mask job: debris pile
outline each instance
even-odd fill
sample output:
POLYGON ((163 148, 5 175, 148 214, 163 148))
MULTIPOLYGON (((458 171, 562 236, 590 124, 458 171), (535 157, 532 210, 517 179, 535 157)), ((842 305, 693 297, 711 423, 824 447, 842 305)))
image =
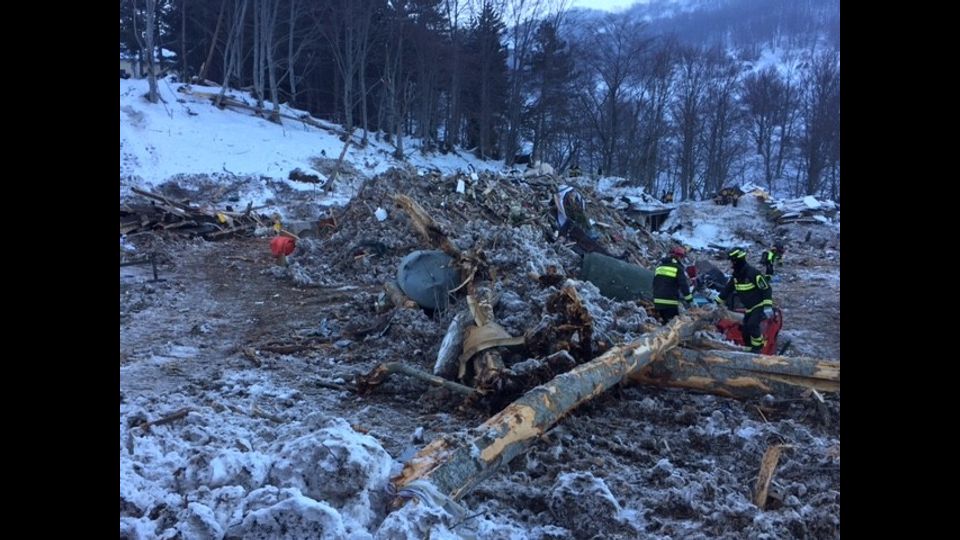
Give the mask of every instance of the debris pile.
POLYGON ((839 214, 839 205, 829 200, 820 200, 812 196, 804 196, 806 197, 773 201, 771 205, 775 212, 775 219, 779 224, 792 223, 802 223, 807 224, 828 223, 839 214))
POLYGON ((263 226, 270 223, 269 217, 255 213, 251 202, 243 211, 236 211, 230 207, 221 210, 205 209, 162 195, 132 188, 133 192, 149 200, 148 204, 120 203, 120 235, 126 235, 153 230, 178 232, 193 236, 200 236, 208 240, 214 240, 241 233, 250 233, 258 226, 263 226))
MULTIPOLYGON (((224 243, 191 246, 207 275, 195 289, 176 295, 167 308, 180 349, 139 361, 134 357, 152 349, 145 343, 120 349, 130 366, 121 376, 121 466, 121 532, 221 536, 277 534, 402 538, 454 535, 482 538, 683 537, 695 530, 709 536, 839 537, 839 363, 800 357, 758 357, 737 351, 705 331, 723 313, 714 309, 692 309, 663 327, 647 313, 642 274, 625 288, 589 282, 583 259, 651 269, 671 239, 634 226, 586 185, 580 186, 592 228, 581 236, 559 235, 554 197, 563 181, 545 172, 529 179, 491 174, 420 174, 394 169, 371 180, 311 238, 300 239, 285 268, 269 264, 266 240, 262 256, 230 257, 224 243), (142 398, 122 383, 138 370, 188 378, 175 392, 142 398), (211 355, 213 339, 226 357, 204 358, 185 376, 172 371, 178 354, 211 355), (207 314, 203 325, 194 333, 188 325, 207 314), (717 396, 761 401, 762 407, 717 396), (162 448, 167 456, 162 463, 153 458, 162 448), (177 417, 162 412, 191 409, 177 417), (614 257, 597 256, 596 245, 614 257)), ((120 324, 148 326, 157 304, 132 313, 120 324)), ((263 239, 237 238, 230 241, 246 248, 263 239)), ((168 338, 158 335, 156 348, 170 347, 168 338)))

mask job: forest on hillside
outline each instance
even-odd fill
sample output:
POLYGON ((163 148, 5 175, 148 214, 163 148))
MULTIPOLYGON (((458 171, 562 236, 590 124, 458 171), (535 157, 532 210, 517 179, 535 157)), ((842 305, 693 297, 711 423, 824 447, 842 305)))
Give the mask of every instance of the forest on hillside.
POLYGON ((278 106, 283 102, 353 130, 362 142, 374 137, 391 143, 400 159, 411 152, 468 152, 512 166, 519 160, 544 160, 563 170, 573 167, 625 178, 653 194, 672 193, 680 200, 708 198, 725 186, 753 182, 781 196, 815 195, 840 200, 840 69, 838 0, 775 1, 713 0, 678 2, 659 0, 616 14, 571 9, 561 0, 122 0, 120 4, 120 52, 138 77, 173 76, 180 82, 210 81, 233 91, 242 91, 263 116, 279 123, 278 106))

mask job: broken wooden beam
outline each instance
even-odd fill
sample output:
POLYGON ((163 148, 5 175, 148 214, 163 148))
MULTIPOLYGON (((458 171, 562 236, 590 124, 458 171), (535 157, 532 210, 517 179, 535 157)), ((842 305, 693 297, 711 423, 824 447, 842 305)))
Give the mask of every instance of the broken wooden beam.
POLYGON ((699 350, 726 350, 730 351, 743 352, 744 347, 737 345, 730 341, 725 340, 712 337, 707 334, 702 334, 695 337, 685 343, 686 346, 699 350))
POLYGON ((176 210, 192 213, 206 215, 212 217, 210 214, 205 212, 198 208, 193 207, 186 203, 173 200, 164 196, 132 187, 131 190, 135 193, 161 202, 167 205, 177 213, 176 210))
POLYGON ((789 445, 776 444, 769 447, 765 452, 761 461, 761 465, 754 492, 754 502, 759 509, 764 510, 767 500, 769 487, 783 449, 793 447, 789 445))
POLYGON ((379 365, 365 375, 356 376, 356 386, 360 393, 365 393, 381 383, 392 374, 398 373, 414 377, 435 385, 443 387, 466 396, 470 396, 476 393, 475 389, 460 384, 409 366, 401 362, 387 362, 379 365))
POLYGON ((477 435, 465 445, 454 448, 447 438, 439 438, 425 447, 406 463, 400 475, 392 479, 393 486, 399 491, 412 482, 429 482, 445 496, 459 500, 479 483, 526 450, 529 446, 564 416, 581 404, 603 393, 684 340, 691 337, 701 322, 715 319, 719 311, 713 309, 697 309, 675 318, 669 325, 632 343, 611 349, 599 357, 529 391, 476 429, 477 435))
POLYGON ((494 306, 498 299, 490 297, 490 290, 484 290, 484 294, 479 297, 475 292, 467 295, 467 305, 476 326, 466 326, 463 334, 462 351, 458 358, 457 380, 470 383, 483 393, 500 390, 507 370, 504 362, 497 348, 508 346, 520 346, 526 344, 523 336, 513 337, 495 321, 494 306), (472 358, 472 369, 468 375, 468 365, 472 358))
POLYGON ((249 223, 251 224, 242 225, 232 228, 204 234, 201 235, 204 239, 213 240, 241 232, 247 232, 252 231, 255 227, 255 223, 249 223))
POLYGON ((467 328, 473 325, 473 319, 470 312, 466 310, 462 310, 452 319, 441 343, 433 369, 433 373, 448 379, 454 379, 458 373, 458 359, 462 350, 464 335, 467 328))
POLYGON ((407 213, 411 220, 414 228, 428 244, 441 250, 458 260, 461 255, 460 251, 449 239, 445 232, 418 202, 405 195, 398 194, 393 196, 395 202, 407 213))
POLYGON ((823 392, 838 392, 840 388, 840 362, 804 357, 771 356, 724 350, 707 350, 701 351, 683 348, 678 348, 668 352, 661 360, 631 374, 630 378, 637 382, 658 386, 692 389, 734 398, 745 399, 759 397, 768 394, 783 397, 811 389, 823 392))

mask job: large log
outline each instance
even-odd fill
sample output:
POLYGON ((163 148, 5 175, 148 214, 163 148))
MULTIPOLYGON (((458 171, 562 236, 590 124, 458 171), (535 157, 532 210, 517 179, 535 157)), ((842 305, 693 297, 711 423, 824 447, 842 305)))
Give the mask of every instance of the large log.
POLYGON ((631 380, 645 384, 692 389, 740 399, 754 398, 768 394, 780 397, 788 397, 809 389, 814 389, 821 392, 838 392, 840 388, 840 362, 803 357, 770 356, 723 350, 700 351, 683 348, 678 348, 668 352, 661 360, 630 375, 631 380))
POLYGON ((560 419, 581 404, 603 393, 692 335, 701 321, 715 319, 719 313, 716 309, 689 310, 686 315, 677 317, 668 325, 632 343, 611 349, 602 355, 529 391, 476 429, 476 436, 465 445, 454 447, 451 441, 442 437, 430 443, 406 463, 400 475, 391 480, 400 493, 412 482, 422 485, 426 481, 445 496, 457 501, 479 483, 520 454, 560 419))

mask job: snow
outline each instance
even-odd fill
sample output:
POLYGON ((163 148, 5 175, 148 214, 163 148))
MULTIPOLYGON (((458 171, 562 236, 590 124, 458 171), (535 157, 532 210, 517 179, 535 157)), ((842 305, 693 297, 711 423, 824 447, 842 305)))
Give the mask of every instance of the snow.
MULTIPOLYGON (((284 429, 294 429, 302 434, 294 439, 278 439, 261 429, 242 411, 222 410, 187 402, 182 394, 171 393, 162 400, 168 403, 159 410, 176 410, 179 405, 194 409, 177 425, 158 425, 146 430, 121 424, 120 499, 145 511, 170 498, 178 490, 186 493, 191 503, 180 513, 175 527, 188 537, 206 536, 221 537, 227 530, 240 535, 254 527, 259 535, 273 527, 287 527, 295 537, 372 538, 368 529, 378 517, 374 509, 384 507, 385 487, 396 464, 374 437, 357 432, 344 420, 302 410, 305 421, 284 429), (161 436, 168 432, 179 432, 177 437, 161 436)), ((249 398, 252 412, 258 410, 257 402, 290 399, 289 391, 274 386, 261 376, 237 376, 223 383, 249 398)), ((159 532, 156 521, 121 519, 121 529, 143 538, 153 538, 159 532)), ((121 418, 145 418, 146 409, 157 410, 157 405, 144 397, 120 405, 121 418)), ((181 502, 172 499, 166 502, 171 509, 181 507, 181 502)))
POLYGON ((807 196, 803 198, 803 202, 809 209, 814 210, 819 209, 821 206, 819 201, 815 197, 811 196, 807 196))
POLYGON ((761 209, 762 204, 757 198, 750 195, 743 195, 736 207, 728 205, 718 205, 709 200, 680 203, 662 225, 660 230, 670 235, 673 240, 696 249, 708 249, 711 245, 729 247, 753 243, 748 236, 752 233, 760 234, 771 228, 761 209))
MULTIPOLYGON (((262 205, 276 194, 271 184, 280 183, 297 191, 318 191, 318 205, 345 205, 357 187, 339 182, 332 193, 319 191, 319 185, 288 180, 288 174, 296 168, 327 180, 326 175, 314 167, 316 159, 337 159, 345 145, 333 132, 286 118, 278 125, 247 111, 216 108, 208 96, 219 93, 219 88, 178 83, 169 77, 157 81, 161 103, 151 104, 144 97, 148 90, 147 79, 120 79, 120 162, 121 196, 128 194, 130 186, 149 190, 178 175, 224 175, 258 180, 249 182, 241 196, 257 205, 262 205)), ((400 162, 392 157, 394 147, 376 140, 371 132, 368 147, 360 148, 351 143, 344 160, 354 165, 364 177, 371 177, 395 166, 412 166, 424 171, 437 170, 444 174, 460 171, 500 170, 503 163, 478 160, 468 154, 424 155, 408 140, 408 162, 400 162)), ((231 89, 226 95, 254 106, 256 101, 247 94, 231 89)), ((306 112, 281 105, 281 114, 301 118, 306 112)), ((333 130, 339 127, 322 120, 312 120, 333 130)), ((359 140, 359 129, 354 135, 354 140, 359 140)))

